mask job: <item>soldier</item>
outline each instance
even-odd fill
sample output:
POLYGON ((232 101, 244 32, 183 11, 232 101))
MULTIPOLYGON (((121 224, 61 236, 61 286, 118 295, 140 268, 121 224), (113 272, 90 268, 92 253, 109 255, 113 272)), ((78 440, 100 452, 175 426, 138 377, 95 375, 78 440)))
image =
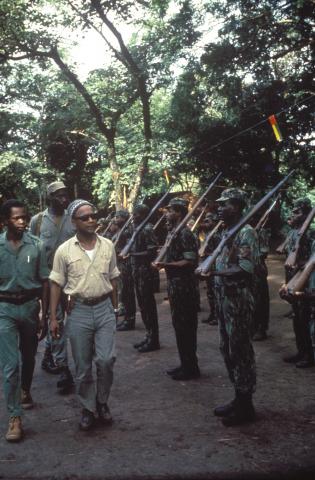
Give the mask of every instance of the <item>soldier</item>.
MULTIPOLYGON (((283 360, 288 363, 295 363, 297 368, 305 368, 312 367, 314 364, 311 339, 309 331, 308 319, 309 319, 309 302, 304 298, 297 297, 293 301, 292 305, 293 309, 293 326, 297 349, 297 354, 286 356, 283 360)), ((309 198, 299 198, 294 203, 290 221, 292 229, 288 232, 288 238, 285 247, 285 253, 288 256, 295 246, 299 230, 312 208, 309 198)), ((286 284, 290 280, 295 273, 297 269, 302 268, 309 257, 311 252, 312 236, 311 232, 307 231, 305 236, 303 237, 301 247, 298 254, 298 265, 286 268, 286 284)))
POLYGON ((24 204, 17 200, 9 200, 2 205, 2 214, 7 231, 0 236, 0 363, 3 374, 3 389, 8 411, 10 416, 9 427, 6 437, 7 441, 20 441, 23 435, 21 419, 22 408, 28 409, 33 407, 33 401, 30 393, 35 363, 35 358, 38 342, 37 332, 41 330, 40 340, 44 337, 44 320, 47 314, 48 298, 48 277, 49 273, 44 246, 40 240, 26 231, 27 223, 27 216, 24 204), (42 316, 39 320, 39 301, 40 297, 42 302, 42 316), (22 366, 20 371, 19 349, 22 357, 22 366))
POLYGON ((269 327, 270 307, 270 302, 268 282, 267 280, 268 274, 268 269, 266 263, 266 259, 268 255, 269 251, 270 231, 266 228, 261 228, 258 233, 259 253, 259 263, 257 268, 256 277, 257 281, 256 292, 257 293, 253 329, 253 341, 263 341, 267 339, 267 332, 269 327))
POLYGON ((76 369, 77 394, 83 409, 79 428, 86 431, 94 427, 96 410, 101 422, 106 425, 112 423, 112 418, 107 403, 113 379, 113 368, 115 360, 115 334, 117 307, 116 280, 119 274, 116 264, 116 256, 112 242, 95 234, 97 214, 93 205, 84 200, 78 199, 72 203, 69 212, 77 230, 77 235, 64 243, 57 249, 50 277, 51 283, 51 322, 50 326, 53 337, 57 336, 60 330, 60 324, 56 314, 62 288, 68 298, 67 313, 67 328, 76 369), (97 381, 95 386, 92 374, 92 364, 95 360, 97 381))
MULTIPOLYGON (((68 192, 64 183, 60 181, 56 181, 47 186, 47 194, 48 208, 44 211, 36 215, 31 219, 30 226, 30 230, 32 234, 38 236, 42 241, 45 247, 47 256, 48 268, 52 269, 54 255, 57 248, 65 241, 73 236, 75 232, 73 225, 66 209, 69 204, 68 192)), ((57 383, 57 387, 63 393, 70 391, 73 385, 73 379, 70 371, 68 367, 67 348, 67 342, 64 333, 64 305, 65 299, 63 295, 58 310, 58 317, 60 324, 60 338, 56 339, 52 339, 49 330, 46 339, 45 350, 44 357, 42 361, 42 368, 49 373, 56 374, 61 373, 60 379, 57 383)))
MULTIPOLYGON (((220 347, 230 379, 234 386, 235 392, 235 398, 231 403, 215 408, 214 414, 222 418, 222 423, 226 426, 231 426, 253 421, 255 417, 255 412, 252 400, 252 395, 255 390, 256 380, 255 355, 251 342, 251 326, 254 309, 254 299, 252 289, 255 269, 258 261, 258 240, 255 230, 249 225, 245 225, 238 233, 230 245, 226 245, 217 259, 215 269, 210 274, 215 276, 215 291, 220 333, 220 347)), ((224 221, 227 230, 237 225, 242 217, 242 212, 245 206, 245 195, 243 191, 236 188, 230 188, 222 192, 221 196, 217 201, 219 205, 218 210, 219 218, 224 221)))
MULTIPOLYGON (((139 233, 131 249, 130 253, 133 278, 135 286, 136 295, 143 322, 146 329, 146 335, 144 339, 134 345, 138 352, 143 353, 154 351, 160 349, 159 338, 159 332, 157 310, 154 294, 154 281, 151 263, 156 256, 157 250, 157 241, 153 231, 153 225, 148 223, 139 233)), ((138 204, 133 211, 133 223, 135 229, 144 220, 150 211, 148 207, 143 204, 138 204)))
MULTIPOLYGON (((131 237, 132 233, 131 226, 128 225, 124 230, 120 236, 116 246, 116 252, 118 260, 118 268, 120 272, 122 285, 121 290, 121 300, 125 314, 125 317, 122 323, 117 326, 117 331, 129 331, 135 329, 135 322, 136 308, 134 284, 132 273, 131 258, 129 257, 123 260, 119 257, 119 254, 131 237)), ((120 230, 123 228, 129 217, 129 212, 125 210, 118 210, 115 215, 115 222, 118 227, 117 235, 119 235, 120 230)), ((115 241, 115 236, 112 240, 115 241)))
MULTIPOLYGON (((188 227, 184 227, 171 243, 166 255, 166 261, 155 264, 158 268, 165 268, 167 279, 167 286, 173 325, 175 331, 177 347, 180 360, 180 365, 165 372, 174 380, 183 381, 200 378, 200 373, 196 351, 197 351, 197 328, 198 320, 197 316, 198 304, 198 298, 196 290, 196 284, 194 272, 198 261, 198 248, 197 241, 194 235, 188 227)), ((168 205, 167 222, 168 230, 171 232, 182 220, 188 212, 188 202, 180 198, 173 198, 168 205)))
MULTIPOLYGON (((210 313, 208 317, 201 322, 211 325, 217 325, 218 323, 215 307, 214 279, 215 278, 211 276, 206 278, 207 294, 208 304, 209 302, 210 313)), ((218 221, 217 214, 213 212, 208 212, 200 226, 200 230, 206 234, 206 235, 214 229, 218 221)), ((220 235, 217 231, 210 240, 205 250, 205 256, 209 256, 218 245, 220 241, 220 235)))

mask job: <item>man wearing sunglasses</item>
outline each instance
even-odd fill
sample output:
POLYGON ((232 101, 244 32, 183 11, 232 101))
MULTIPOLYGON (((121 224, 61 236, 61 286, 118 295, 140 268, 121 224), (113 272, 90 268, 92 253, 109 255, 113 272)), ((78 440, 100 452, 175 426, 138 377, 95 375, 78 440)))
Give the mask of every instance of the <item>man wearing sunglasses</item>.
MULTIPOLYGON (((65 184, 61 181, 55 181, 47 186, 47 198, 48 208, 32 217, 30 224, 30 232, 41 239, 45 247, 47 256, 48 266, 52 270, 54 255, 58 247, 65 241, 74 236, 75 230, 67 210, 69 203, 69 195, 65 184)), ((67 349, 67 342, 64 333, 65 300, 63 295, 58 308, 58 316, 60 335, 59 339, 52 339, 49 330, 46 337, 44 356, 42 362, 42 368, 47 372, 53 374, 61 374, 57 383, 57 387, 61 393, 67 393, 71 391, 73 387, 73 379, 68 366, 67 349)))
POLYGON ((107 403, 113 379, 113 367, 115 359, 115 338, 117 306, 117 279, 119 275, 119 271, 116 265, 116 256, 114 247, 111 241, 100 236, 95 233, 97 226, 97 214, 93 205, 87 201, 79 199, 73 202, 69 208, 69 213, 76 228, 77 232, 76 236, 67 241, 57 249, 50 278, 51 282, 51 320, 50 327, 53 338, 57 338, 59 331, 59 326, 56 312, 62 289, 68 300, 67 335, 70 341, 76 372, 76 383, 78 397, 83 409, 79 428, 86 431, 94 426, 96 412, 102 424, 111 424, 112 418, 107 403), (96 373, 97 377, 95 386, 92 374, 92 362, 93 358, 96 365, 96 373))

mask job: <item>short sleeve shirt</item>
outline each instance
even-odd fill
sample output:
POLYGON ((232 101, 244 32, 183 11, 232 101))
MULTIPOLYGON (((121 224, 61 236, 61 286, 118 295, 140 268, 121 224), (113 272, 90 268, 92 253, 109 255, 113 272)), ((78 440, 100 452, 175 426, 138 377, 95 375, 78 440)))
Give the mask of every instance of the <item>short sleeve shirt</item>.
POLYGON ((188 227, 184 227, 174 239, 171 243, 167 251, 166 256, 166 262, 176 262, 182 260, 187 260, 191 261, 192 265, 185 268, 178 268, 172 267, 168 269, 166 266, 166 271, 168 276, 173 276, 194 275, 194 268, 196 268, 198 259, 198 247, 197 240, 195 236, 188 227))
POLYGON ((95 298, 111 292, 112 290, 111 280, 118 277, 120 274, 116 264, 116 255, 113 243, 109 240, 97 235, 94 257, 92 261, 81 246, 76 236, 68 240, 59 247, 56 251, 53 264, 53 268, 49 276, 50 280, 56 283, 63 288, 65 294, 84 299, 87 298, 95 298))
POLYGON ((24 231, 20 247, 16 250, 12 247, 7 239, 7 233, 0 234, 0 292, 8 292, 12 293, 41 288, 43 281, 48 279, 49 271, 47 264, 46 253, 43 243, 39 239, 28 232, 24 231))

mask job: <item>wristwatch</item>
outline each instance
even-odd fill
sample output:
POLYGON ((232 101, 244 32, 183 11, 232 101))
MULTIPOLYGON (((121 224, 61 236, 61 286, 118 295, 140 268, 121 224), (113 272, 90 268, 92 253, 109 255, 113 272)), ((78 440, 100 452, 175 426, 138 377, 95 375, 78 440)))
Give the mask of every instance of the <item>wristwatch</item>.
POLYGON ((119 313, 119 309, 118 308, 114 308, 114 313, 117 315, 119 313))

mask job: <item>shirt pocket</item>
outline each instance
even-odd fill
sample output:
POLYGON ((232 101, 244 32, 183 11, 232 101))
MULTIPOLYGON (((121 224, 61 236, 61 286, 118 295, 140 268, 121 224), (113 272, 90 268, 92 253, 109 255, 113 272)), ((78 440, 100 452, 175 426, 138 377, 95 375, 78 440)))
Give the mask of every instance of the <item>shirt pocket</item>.
POLYGON ((53 235, 51 231, 47 230, 42 230, 40 233, 40 238, 44 241, 50 239, 52 236, 53 235))
POLYGON ((103 254, 100 259, 96 265, 97 272, 101 275, 107 278, 109 278, 109 272, 111 257, 105 254, 103 254))
POLYGON ((78 258, 73 258, 68 260, 68 278, 71 279, 71 278, 78 279, 83 276, 86 272, 82 259, 78 258))

